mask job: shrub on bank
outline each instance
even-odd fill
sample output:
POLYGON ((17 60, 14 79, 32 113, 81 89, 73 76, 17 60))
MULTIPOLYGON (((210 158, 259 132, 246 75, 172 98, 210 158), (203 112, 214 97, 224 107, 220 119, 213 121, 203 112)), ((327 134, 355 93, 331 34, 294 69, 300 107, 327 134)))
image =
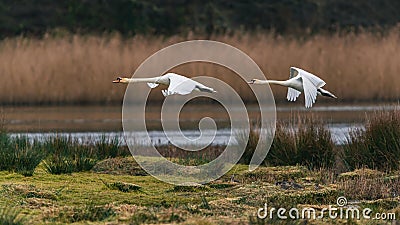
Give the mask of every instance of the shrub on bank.
POLYGON ((6 132, 2 131, 0 134, 0 170, 6 170, 12 172, 16 172, 25 176, 32 176, 37 165, 42 161, 46 154, 39 143, 35 141, 31 142, 25 137, 19 137, 11 138, 6 132))
MULTIPOLYGON (((297 119, 292 122, 297 125, 295 126, 287 124, 279 123, 277 125, 273 142, 269 152, 264 162, 267 164, 276 166, 297 165, 302 165, 306 166, 310 169, 325 167, 328 168, 333 167, 335 160, 335 146, 331 138, 331 133, 320 120, 316 119, 311 116, 304 119, 297 119)), ((256 129, 252 128, 249 134, 249 140, 247 143, 245 151, 240 161, 242 163, 249 163, 256 147, 258 142, 260 133, 256 129)), ((245 138, 244 133, 236 136, 239 143, 244 142, 245 138)))
POLYGON ((400 112, 398 109, 393 111, 381 111, 368 118, 364 129, 353 130, 349 135, 347 143, 343 148, 344 161, 349 170, 353 170, 364 166, 375 169, 384 170, 398 170, 400 167, 400 112))

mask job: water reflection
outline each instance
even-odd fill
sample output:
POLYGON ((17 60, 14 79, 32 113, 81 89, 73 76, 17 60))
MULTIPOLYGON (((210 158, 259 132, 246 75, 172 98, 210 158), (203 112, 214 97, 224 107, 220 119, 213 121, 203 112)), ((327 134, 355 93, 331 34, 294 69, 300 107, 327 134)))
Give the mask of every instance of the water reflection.
MULTIPOLYGON (((15 135, 22 134, 27 135, 32 138, 42 138, 57 134, 63 136, 70 136, 78 139, 82 141, 89 139, 94 140, 98 140, 104 135, 114 137, 122 137, 121 113, 122 109, 121 106, 59 106, 29 107, 25 106, 23 107, 2 107, 2 115, 6 128, 15 135)), ((377 105, 366 104, 348 105, 326 105, 320 104, 310 109, 306 109, 297 104, 292 104, 278 105, 277 110, 277 119, 283 121, 290 121, 294 118, 301 117, 312 114, 326 122, 327 126, 331 131, 334 141, 339 144, 344 142, 350 129, 361 128, 366 116, 380 110, 390 110, 395 109, 399 105, 386 103, 377 105)), ((229 117, 223 107, 212 105, 204 105, 200 108, 207 110, 198 110, 199 106, 186 105, 180 115, 180 125, 183 130, 185 135, 190 138, 195 138, 199 136, 197 127, 199 120, 205 116, 209 116, 215 120, 218 127, 217 135, 214 141, 215 144, 224 144, 228 142, 230 133, 230 129, 229 117)), ((146 108, 146 121, 147 127, 150 131, 152 142, 165 145, 168 141, 161 130, 160 117, 160 107, 156 106, 150 106, 146 108)), ((257 105, 247 105, 249 115, 252 120, 259 118, 259 109, 257 105)), ((145 135, 137 131, 137 141, 140 142, 140 137, 145 135)))

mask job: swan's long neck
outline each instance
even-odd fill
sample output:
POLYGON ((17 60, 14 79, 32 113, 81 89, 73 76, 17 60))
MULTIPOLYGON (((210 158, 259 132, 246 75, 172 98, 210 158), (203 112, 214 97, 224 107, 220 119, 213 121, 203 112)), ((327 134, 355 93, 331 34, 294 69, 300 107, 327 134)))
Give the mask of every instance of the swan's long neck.
POLYGON ((264 81, 265 83, 270 84, 275 84, 283 86, 287 86, 287 81, 283 81, 271 80, 268 80, 264 81))
POLYGON ((159 83, 160 77, 155 77, 153 78, 130 78, 126 79, 128 83, 144 83, 142 82, 147 83, 159 83))

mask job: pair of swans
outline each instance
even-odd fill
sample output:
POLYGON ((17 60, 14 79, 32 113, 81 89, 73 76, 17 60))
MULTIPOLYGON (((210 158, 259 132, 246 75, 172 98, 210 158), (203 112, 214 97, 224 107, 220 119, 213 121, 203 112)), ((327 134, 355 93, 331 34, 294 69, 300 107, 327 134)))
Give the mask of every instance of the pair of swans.
MULTIPOLYGON (((288 87, 287 100, 290 101, 295 101, 302 92, 304 92, 305 98, 305 107, 310 108, 315 103, 317 95, 325 96, 327 97, 336 98, 336 96, 322 88, 326 83, 318 77, 304 70, 294 67, 290 67, 290 76, 288 80, 284 81, 252 79, 248 84, 275 84, 288 87)), ((198 82, 178 74, 172 73, 168 73, 159 77, 149 78, 125 78, 119 77, 114 80, 113 83, 136 83, 143 82, 147 83, 150 88, 155 88, 160 84, 168 86, 168 89, 161 91, 165 97, 173 94, 186 95, 194 91, 198 91, 212 93, 217 92, 212 88, 208 87, 198 82)))

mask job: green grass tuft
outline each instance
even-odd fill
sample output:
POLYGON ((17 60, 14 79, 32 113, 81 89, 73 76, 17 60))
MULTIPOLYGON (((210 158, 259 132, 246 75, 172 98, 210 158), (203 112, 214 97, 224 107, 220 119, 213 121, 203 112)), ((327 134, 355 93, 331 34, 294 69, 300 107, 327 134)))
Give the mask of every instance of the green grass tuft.
POLYGON ((348 138, 348 143, 344 145, 343 154, 344 161, 349 170, 353 170, 365 166, 372 169, 376 169, 384 171, 397 170, 400 168, 400 110, 395 110, 386 112, 382 111, 376 113, 372 116, 368 118, 365 129, 353 130, 348 138))

